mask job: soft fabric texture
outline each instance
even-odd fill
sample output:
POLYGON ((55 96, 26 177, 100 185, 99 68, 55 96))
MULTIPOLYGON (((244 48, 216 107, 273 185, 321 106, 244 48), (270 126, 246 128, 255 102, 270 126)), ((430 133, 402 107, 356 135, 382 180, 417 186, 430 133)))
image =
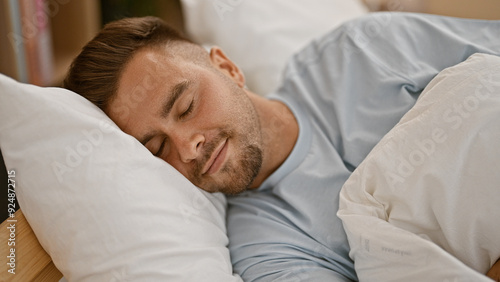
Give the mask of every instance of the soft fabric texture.
MULTIPOLYGON (((257 191, 250 191, 240 196, 228 198, 228 232, 234 271, 240 274, 245 281, 315 281, 348 281, 356 279, 353 262, 349 258, 349 245, 341 221, 337 216, 340 189, 356 167, 361 163, 372 149, 415 103, 420 93, 441 70, 460 63, 476 52, 500 54, 500 21, 467 20, 417 14, 379 13, 349 22, 320 39, 313 42, 300 52, 289 62, 284 83, 270 98, 280 100, 290 107, 299 123, 299 137, 293 150, 282 166, 267 179, 257 191)), ((426 273, 419 280, 426 281, 426 273)))
POLYGON ((367 10, 360 0, 249 0, 181 0, 187 33, 192 39, 201 44, 220 46, 227 54, 244 72, 249 89, 260 95, 266 95, 276 89, 282 79, 281 75, 286 63, 291 55, 307 44, 310 40, 327 32, 346 21, 365 14, 367 10))
POLYGON ((341 191, 339 216, 343 221, 351 247, 350 256, 354 259, 358 277, 363 281, 422 281, 422 276, 431 281, 492 281, 483 276, 500 257, 499 225, 500 211, 500 152, 497 147, 500 137, 500 57, 476 53, 463 63, 443 71, 426 87, 416 104, 380 142, 347 181, 341 191))
POLYGON ((41 244, 68 281, 242 281, 239 277, 233 275, 229 257, 225 224, 225 198, 219 194, 210 195, 193 186, 189 181, 165 162, 155 157, 142 145, 132 137, 122 132, 102 111, 80 96, 67 90, 56 88, 43 88, 19 83, 0 74, 0 146, 8 169, 16 171, 16 191, 20 206, 41 244))

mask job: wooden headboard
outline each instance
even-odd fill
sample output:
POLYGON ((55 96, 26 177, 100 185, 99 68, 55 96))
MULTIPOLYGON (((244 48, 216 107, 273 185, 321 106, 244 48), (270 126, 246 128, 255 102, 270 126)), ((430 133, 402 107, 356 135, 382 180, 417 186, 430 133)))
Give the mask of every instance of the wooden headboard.
POLYGON ((21 210, 18 210, 13 217, 6 220, 0 225, 0 235, 1 240, 0 247, 0 255, 5 261, 5 263, 0 263, 0 281, 23 281, 21 282, 31 281, 52 282, 59 281, 63 276, 61 272, 56 268, 51 259, 39 243, 36 237, 23 214, 21 210))

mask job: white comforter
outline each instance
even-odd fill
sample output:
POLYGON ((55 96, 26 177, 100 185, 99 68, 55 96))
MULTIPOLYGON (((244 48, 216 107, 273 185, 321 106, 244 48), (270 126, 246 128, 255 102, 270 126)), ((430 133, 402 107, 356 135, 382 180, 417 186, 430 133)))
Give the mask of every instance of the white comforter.
POLYGON ((387 134, 346 182, 341 192, 338 216, 342 219, 351 247, 350 256, 355 262, 355 267, 360 281, 490 281, 484 275, 500 256, 500 57, 476 53, 463 63, 443 71, 430 83, 421 95, 414 108, 407 113, 393 130, 387 134))

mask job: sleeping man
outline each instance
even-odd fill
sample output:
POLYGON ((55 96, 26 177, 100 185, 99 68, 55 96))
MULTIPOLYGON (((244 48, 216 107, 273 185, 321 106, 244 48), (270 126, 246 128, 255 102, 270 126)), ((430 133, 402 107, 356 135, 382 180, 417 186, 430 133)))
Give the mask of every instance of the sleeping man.
POLYGON ((149 17, 122 20, 109 24, 86 46, 75 60, 65 81, 65 87, 80 94, 101 108, 122 130, 136 138, 156 156, 166 161, 202 190, 230 194, 227 219, 231 256, 235 271, 246 281, 357 281, 353 262, 349 257, 349 247, 342 223, 337 216, 340 189, 346 180, 377 143, 415 103, 425 86, 443 69, 460 63, 476 52, 500 55, 500 22, 457 19, 423 15, 382 13, 349 22, 310 44, 289 61, 281 87, 265 98, 246 89, 244 73, 216 46, 209 51, 185 39, 158 19, 149 17))

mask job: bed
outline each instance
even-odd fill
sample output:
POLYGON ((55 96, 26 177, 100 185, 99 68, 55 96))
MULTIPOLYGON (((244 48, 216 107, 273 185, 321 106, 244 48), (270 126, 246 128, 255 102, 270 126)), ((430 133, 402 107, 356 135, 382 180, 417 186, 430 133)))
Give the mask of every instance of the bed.
MULTIPOLYGON (((21 210, 14 213, 16 246, 15 275, 8 273, 9 265, 3 264, 1 277, 9 281, 59 281, 64 275, 67 281, 133 281, 143 279, 154 281, 241 281, 240 277, 232 272, 227 246, 228 242, 225 226, 225 199, 223 195, 205 193, 192 185, 168 165, 151 156, 148 151, 129 136, 124 134, 98 109, 77 95, 71 95, 66 90, 22 85, 5 77, 0 77, 0 97, 18 105, 1 108, 0 115, 2 132, 12 132, 10 136, 2 135, 0 140, 8 168, 16 170, 16 182, 21 210), (123 160, 119 166, 111 160, 123 160), (47 129, 42 133, 36 130, 41 127, 47 129), (27 161, 22 155, 33 156, 27 161), (176 187, 184 187, 180 193, 176 187)), ((190 37, 206 46, 219 45, 235 60, 247 75, 248 87, 263 95, 272 92, 277 86, 287 57, 301 48, 307 42, 346 21, 367 14, 367 9, 358 1, 309 1, 310 13, 304 13, 300 1, 290 1, 285 7, 280 1, 270 2, 265 8, 254 1, 205 1, 183 0, 183 5, 186 28, 190 37), (244 32, 251 39, 243 45, 233 43, 234 32, 244 32), (274 54, 271 60, 262 61, 263 54, 274 54), (281 10, 279 18, 265 11, 281 10), (254 25, 256 14, 261 25, 254 25)), ((346 204, 339 214, 346 222, 346 228, 351 232, 352 244, 354 257, 362 253, 363 244, 355 227, 375 220, 370 216, 352 208, 366 191, 360 190, 358 194, 345 195, 346 204)), ((1 227, 4 238, 10 237, 10 220, 5 220, 1 227)), ((469 269, 446 256, 457 269, 469 269)), ((2 253, 10 254, 10 246, 2 244, 2 253)), ((356 184, 353 177, 350 186, 363 187, 356 184)), ((476 272, 470 272, 473 278, 479 277, 476 272)), ((373 273, 367 272, 366 277, 375 277, 373 273)))
MULTIPOLYGON (((63 276, 61 272, 56 268, 51 259, 39 243, 33 231, 26 220, 21 210, 18 210, 11 219, 8 219, 0 225, 3 231, 7 230, 11 223, 15 223, 15 229, 17 246, 15 254, 16 257, 15 268, 9 266, 10 261, 2 266, 1 272, 6 281, 59 281, 63 276), (15 275, 10 276, 9 269, 14 269, 15 275)), ((7 244, 2 244, 1 253, 11 255, 10 246, 7 244)), ((2 238, 9 238, 10 232, 2 238)))

